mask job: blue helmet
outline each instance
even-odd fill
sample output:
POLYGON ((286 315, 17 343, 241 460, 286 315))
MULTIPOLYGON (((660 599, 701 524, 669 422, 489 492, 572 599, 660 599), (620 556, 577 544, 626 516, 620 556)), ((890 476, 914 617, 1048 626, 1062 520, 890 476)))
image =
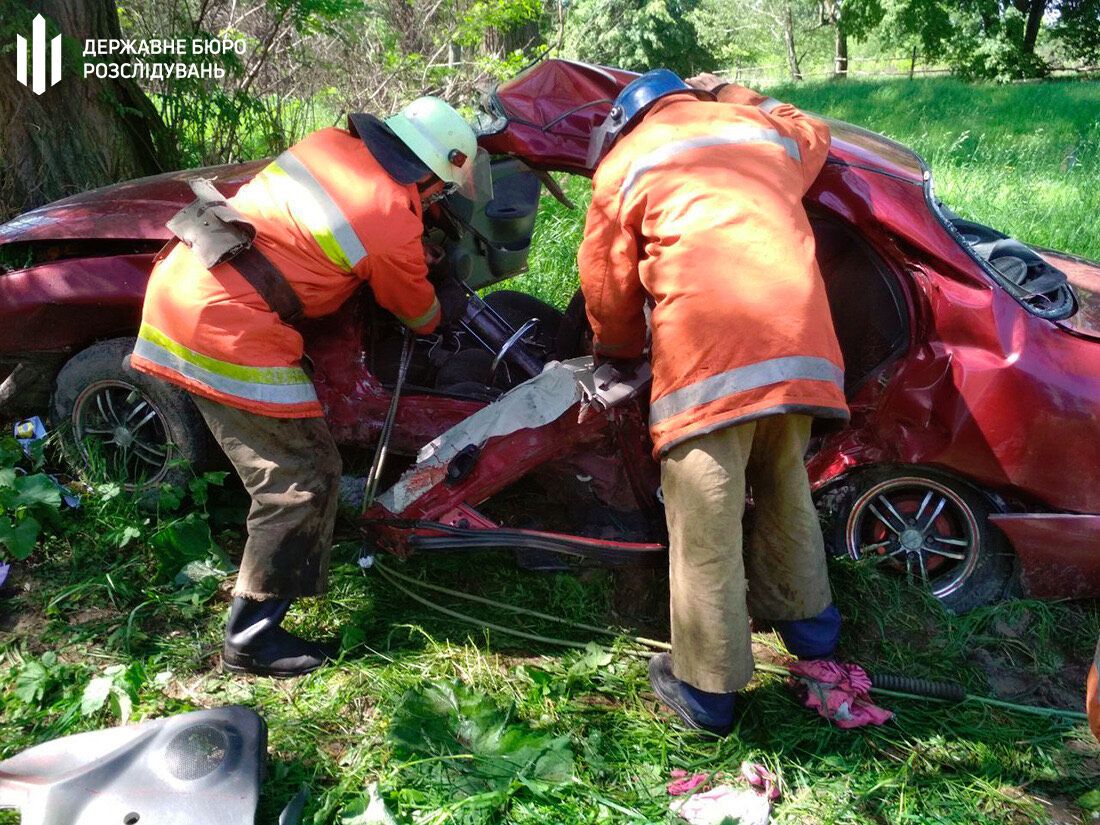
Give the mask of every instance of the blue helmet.
POLYGON ((593 131, 590 137, 587 159, 588 168, 593 168, 626 130, 640 119, 657 100, 672 94, 691 93, 702 99, 713 100, 713 94, 691 87, 670 69, 658 68, 640 75, 623 88, 615 100, 607 117, 602 124, 593 131))

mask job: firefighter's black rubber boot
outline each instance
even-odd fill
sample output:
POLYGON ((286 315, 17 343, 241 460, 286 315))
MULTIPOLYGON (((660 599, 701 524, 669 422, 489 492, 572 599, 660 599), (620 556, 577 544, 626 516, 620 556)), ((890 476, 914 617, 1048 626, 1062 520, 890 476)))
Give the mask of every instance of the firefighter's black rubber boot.
POLYGON ((331 653, 324 645, 297 637, 280 626, 291 604, 291 599, 251 600, 239 596, 234 598, 230 608, 223 651, 223 666, 226 671, 281 677, 293 677, 313 671, 332 658, 331 653))

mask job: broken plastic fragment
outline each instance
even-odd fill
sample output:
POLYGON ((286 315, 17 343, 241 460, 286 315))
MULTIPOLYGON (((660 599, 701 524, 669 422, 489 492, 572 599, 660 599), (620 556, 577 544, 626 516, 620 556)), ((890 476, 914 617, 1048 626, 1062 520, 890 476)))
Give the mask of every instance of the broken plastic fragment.
POLYGON ((281 813, 278 820, 278 825, 299 825, 306 804, 310 797, 309 785, 303 784, 296 795, 289 800, 286 806, 281 813))
POLYGON ((684 799, 675 798, 670 804, 670 810, 692 825, 718 825, 729 822, 739 823, 739 825, 766 825, 770 819, 771 803, 767 798, 750 789, 736 788, 729 785, 720 785, 711 790, 695 794, 684 799))
POLYGON ((38 416, 15 423, 13 430, 15 439, 19 442, 25 454, 30 458, 31 454, 30 449, 31 445, 45 438, 47 431, 45 425, 38 416))

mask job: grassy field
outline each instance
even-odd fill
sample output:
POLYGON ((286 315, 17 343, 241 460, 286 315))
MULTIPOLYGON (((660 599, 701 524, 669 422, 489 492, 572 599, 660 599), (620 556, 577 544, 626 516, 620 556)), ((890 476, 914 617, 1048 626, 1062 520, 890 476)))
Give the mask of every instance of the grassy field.
MULTIPOLYGON (((114 486, 99 487, 78 513, 66 513, 28 562, 16 566, 14 584, 0 602, 0 759, 55 736, 209 706, 239 703, 259 709, 270 726, 270 762, 257 823, 274 823, 282 804, 304 784, 312 790, 305 822, 353 825, 384 821, 366 813, 370 783, 402 823, 673 823, 664 786, 672 769, 737 772, 744 758, 764 762, 780 776, 784 795, 773 815, 777 823, 1071 823, 1090 817, 1077 801, 1100 786, 1100 750, 1082 725, 968 703, 948 706, 928 700, 882 699, 898 716, 884 728, 836 731, 799 706, 781 677, 760 673, 742 699, 736 734, 719 743, 686 733, 666 718, 647 688, 644 660, 627 641, 572 627, 423 589, 424 583, 467 592, 596 627, 623 628, 627 621, 613 610, 613 580, 604 570, 542 575, 516 570, 508 554, 422 557, 361 570, 355 527, 342 523, 329 595, 297 609, 292 624, 303 632, 340 638, 341 662, 294 682, 228 677, 218 672, 218 654, 230 580, 208 538, 230 555, 242 545, 241 496, 199 479, 186 502, 174 490, 163 490, 156 511, 141 510, 114 486), (456 702, 468 727, 457 746, 455 717, 432 709, 431 698, 456 702), (572 642, 580 649, 510 636, 484 621, 572 642), (209 558, 208 575, 177 576, 185 562, 209 558), (413 599, 409 593, 482 622, 469 625, 413 599), (502 759, 501 729, 523 748, 502 759), (415 586, 391 577, 395 572, 419 581, 415 586)), ((956 210, 1032 241, 1099 258, 1100 84, 1060 83, 1004 87, 966 86, 946 80, 771 89, 803 106, 887 132, 920 150, 936 170, 940 193, 956 210)), ((963 682, 972 693, 1039 705, 1079 707, 1085 670, 1100 627, 1097 605, 1015 601, 958 617, 865 566, 834 560, 831 569, 837 600, 846 619, 841 655, 875 670, 963 682)), ((547 203, 531 267, 517 284, 563 305, 575 286, 574 257, 584 215, 547 203)), ((775 660, 782 652, 777 636, 759 633, 759 656, 775 660)), ((573 181, 569 190, 583 204, 586 182, 573 181)), ((2 825, 19 820, 0 811, 2 825)))

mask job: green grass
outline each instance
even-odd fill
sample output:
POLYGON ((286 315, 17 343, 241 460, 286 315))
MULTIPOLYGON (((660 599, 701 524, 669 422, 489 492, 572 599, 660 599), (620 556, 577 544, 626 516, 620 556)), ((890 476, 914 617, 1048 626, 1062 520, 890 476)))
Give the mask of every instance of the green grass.
MULTIPOLYGON (((295 681, 226 677, 215 669, 229 581, 177 588, 153 537, 187 511, 168 504, 158 517, 117 495, 105 502, 93 498, 60 535, 49 540, 20 574, 21 592, 0 602, 0 696, 0 759, 55 736, 117 724, 120 709, 109 704, 82 714, 81 701, 87 683, 119 665, 115 683, 133 702, 133 719, 237 702, 260 710, 270 726, 270 774, 264 786, 259 822, 273 822, 281 807, 303 782, 313 789, 307 822, 328 823, 362 799, 367 782, 374 782, 406 822, 669 822, 664 785, 672 768, 737 771, 743 758, 765 762, 781 775, 785 795, 774 820, 781 823, 1017 823, 1046 821, 1049 801, 1067 806, 1095 785, 1100 753, 1082 726, 968 705, 953 708, 928 701, 886 700, 898 718, 885 727, 852 733, 833 729, 801 708, 778 676, 759 675, 741 701, 745 709, 735 736, 718 743, 681 731, 659 711, 646 682, 644 661, 619 647, 608 657, 527 642, 456 621, 410 600, 375 571, 360 571, 354 534, 345 523, 327 599, 302 602, 292 625, 305 633, 340 637, 341 663, 295 681), (500 705, 512 704, 535 729, 567 738, 574 754, 575 780, 535 792, 522 785, 471 803, 451 782, 394 753, 387 732, 407 690, 456 677, 500 705), (125 526, 138 525, 139 535, 120 548, 125 526)), ((858 565, 836 561, 831 568, 838 602, 847 620, 842 655, 881 670, 962 682, 975 693, 988 694, 987 668, 972 655, 979 648, 1035 685, 1036 697, 1077 702, 1080 674, 1100 627, 1096 606, 1016 602, 955 618, 895 580, 858 565)), ((507 555, 482 553, 384 562, 407 575, 581 622, 612 627, 612 577, 605 571, 547 575, 518 571, 507 555)), ((587 633, 424 592, 433 601, 496 623, 580 642, 605 640, 587 633)), ((224 548, 240 547, 240 529, 219 505, 211 518, 224 548)), ((764 652, 782 650, 777 637, 765 632, 756 637, 764 652)))
POLYGON ((995 227, 1027 242, 1100 259, 1100 127, 1100 82, 1069 80, 1022 84, 968 84, 952 79, 921 79, 775 86, 767 92, 804 108, 870 128, 906 144, 923 156, 932 170, 938 196, 961 215, 995 227))
MULTIPOLYGON (((117 724, 124 693, 138 719, 235 702, 257 708, 270 726, 270 763, 257 822, 273 823, 282 805, 304 782, 313 789, 306 822, 339 822, 375 780, 401 822, 502 822, 531 823, 670 822, 664 785, 672 768, 737 771, 742 759, 762 760, 782 777, 784 796, 773 817, 777 823, 1019 823, 1072 821, 1078 796, 1100 785, 1100 751, 1083 726, 973 705, 947 706, 928 701, 882 700, 898 717, 883 729, 837 731, 803 710, 777 676, 759 675, 742 700, 743 714, 735 735, 717 743, 681 731, 659 711, 646 683, 644 662, 619 645, 611 658, 525 641, 456 621, 410 600, 374 571, 359 570, 355 530, 343 524, 328 597, 301 603, 292 624, 305 633, 340 637, 341 663, 289 682, 222 676, 216 666, 229 585, 224 579, 177 588, 162 539, 188 511, 164 502, 161 514, 147 512, 103 489, 18 571, 18 593, 0 602, 0 759, 53 737, 117 724), (541 731, 567 738, 574 754, 575 781, 535 790, 519 784, 493 796, 465 797, 448 778, 395 751, 388 734, 407 690, 456 677, 541 731), (114 704, 80 710, 85 686, 116 665, 114 704)), ((809 108, 886 132, 923 152, 937 174, 940 194, 958 211, 1036 242, 1100 258, 1097 214, 1100 85, 1066 82, 1002 87, 970 86, 940 80, 810 85, 769 90, 809 108), (1036 110, 1048 115, 1041 128, 1013 117, 1036 110), (1077 147, 1075 166, 1062 170, 1069 146, 1077 147)), ((961 682, 983 696, 1017 678, 1028 701, 1080 705, 1084 672, 1100 627, 1097 604, 1014 602, 956 617, 868 567, 834 561, 831 577, 846 624, 841 654, 872 669, 961 682)), ((545 575, 517 571, 508 555, 483 553, 385 562, 423 580, 583 622, 614 627, 612 578, 606 571, 545 575)), ((587 182, 577 179, 568 188, 581 209, 570 213, 548 199, 540 219, 530 273, 510 283, 564 306, 576 286, 575 255, 581 234, 587 182)), ((593 635, 427 593, 436 603, 537 634, 601 642, 593 635)), ((213 507, 194 510, 226 550, 241 547, 240 509, 216 496, 213 507)), ((756 638, 767 656, 781 645, 765 632, 756 638)), ((17 821, 0 811, 0 824, 17 821)))

